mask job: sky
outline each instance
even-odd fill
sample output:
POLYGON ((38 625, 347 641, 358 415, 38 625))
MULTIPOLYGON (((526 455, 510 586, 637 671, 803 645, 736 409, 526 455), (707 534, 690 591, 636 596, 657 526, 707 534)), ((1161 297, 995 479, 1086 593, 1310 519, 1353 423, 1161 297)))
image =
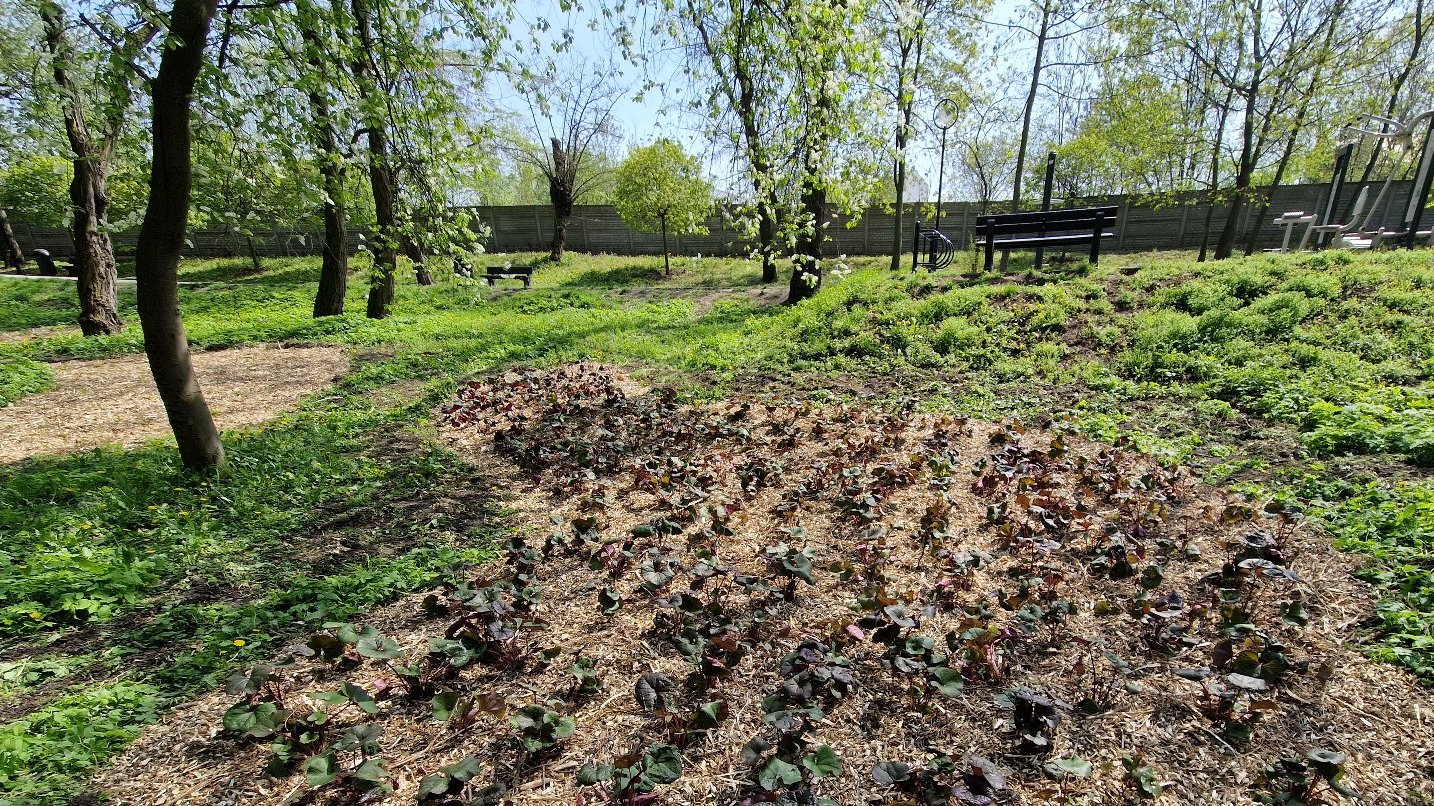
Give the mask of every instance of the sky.
MULTIPOLYGON (((642 66, 623 60, 607 30, 591 30, 592 10, 573 8, 564 12, 558 0, 516 0, 511 30, 515 39, 530 36, 550 47, 571 32, 571 49, 558 58, 565 62, 582 62, 592 66, 610 67, 617 84, 628 88, 613 112, 624 138, 620 151, 664 137, 678 141, 691 152, 700 155, 719 186, 734 179, 730 156, 715 154, 701 125, 704 121, 695 120, 682 108, 689 85, 681 70, 685 54, 671 49, 671 44, 649 36, 641 23, 635 26, 637 50, 645 55, 642 66), (547 32, 530 31, 542 21, 548 22, 547 32)), ((935 198, 938 151, 936 143, 917 142, 909 155, 912 171, 930 181, 929 198, 935 198)), ((503 79, 493 88, 499 108, 513 114, 518 121, 527 120, 528 108, 521 94, 503 79)), ((1020 0, 997 0, 986 18, 1007 20, 1014 15, 1020 0)), ((1006 58, 1020 58, 1019 48, 1005 54, 1006 58)), ((952 161, 948 152, 948 178, 952 161)))

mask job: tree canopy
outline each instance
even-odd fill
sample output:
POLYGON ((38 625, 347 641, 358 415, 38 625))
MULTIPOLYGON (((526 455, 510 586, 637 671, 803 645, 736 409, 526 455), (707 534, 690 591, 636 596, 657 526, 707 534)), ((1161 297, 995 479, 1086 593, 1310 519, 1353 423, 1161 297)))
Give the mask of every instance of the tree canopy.
POLYGON ((700 162, 672 140, 660 139, 651 144, 633 149, 617 169, 614 204, 623 220, 635 229, 652 232, 664 228, 676 234, 706 233, 705 219, 712 207, 712 184, 705 178, 700 162))

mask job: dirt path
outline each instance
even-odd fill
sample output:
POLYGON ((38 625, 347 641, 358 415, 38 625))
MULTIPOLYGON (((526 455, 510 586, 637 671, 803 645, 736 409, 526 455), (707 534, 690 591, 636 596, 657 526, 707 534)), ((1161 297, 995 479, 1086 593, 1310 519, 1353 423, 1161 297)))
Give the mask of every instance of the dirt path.
MULTIPOLYGON (((171 433, 144 355, 94 361, 75 361, 51 364, 56 389, 27 397, 0 409, 0 464, 32 457, 82 451, 108 444, 133 446, 171 433)), ((234 429, 255 425, 296 407, 303 398, 332 384, 349 367, 346 351, 336 347, 283 348, 264 346, 193 354, 195 367, 221 429, 234 429)))

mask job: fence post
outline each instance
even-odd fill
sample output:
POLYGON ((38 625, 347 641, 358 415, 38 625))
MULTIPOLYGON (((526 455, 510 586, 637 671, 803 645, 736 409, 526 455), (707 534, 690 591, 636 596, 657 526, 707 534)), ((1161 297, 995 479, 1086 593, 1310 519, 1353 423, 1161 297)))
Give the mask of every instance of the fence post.
POLYGON ((1115 248, 1120 249, 1124 248, 1126 231, 1131 216, 1132 208, 1129 202, 1129 195, 1123 195, 1118 205, 1125 209, 1125 214, 1121 219, 1115 248))

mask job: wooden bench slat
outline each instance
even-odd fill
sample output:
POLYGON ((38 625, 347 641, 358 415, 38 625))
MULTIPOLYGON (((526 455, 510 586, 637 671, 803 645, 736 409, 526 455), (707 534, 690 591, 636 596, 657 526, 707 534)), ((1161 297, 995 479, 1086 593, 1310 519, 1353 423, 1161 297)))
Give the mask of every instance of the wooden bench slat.
POLYGON ((1102 229, 1114 229, 1115 221, 1109 218, 1097 219, 1092 218, 1043 223, 1010 223, 1006 224, 990 223, 973 229, 978 236, 990 233, 1001 235, 1037 234, 1043 231, 1053 233, 1092 230, 1099 224, 1102 229))
MULTIPOLYGON (((996 239, 995 244, 996 249, 1006 251, 1030 247, 1060 246, 1090 244, 1093 235, 1088 233, 1079 235, 1043 236, 1034 236, 1026 238, 996 239)), ((1101 232, 1101 238, 1107 238, 1116 237, 1114 232, 1101 232)), ((978 238, 975 245, 984 247, 986 243, 984 238, 978 238)))
POLYGON ((1009 223, 1038 223, 1042 221, 1057 221, 1086 218, 1093 219, 1098 212, 1113 220, 1118 213, 1118 205, 1077 208, 1067 208, 1045 211, 980 215, 975 218, 976 226, 980 227, 990 220, 995 220, 998 224, 1009 223))

